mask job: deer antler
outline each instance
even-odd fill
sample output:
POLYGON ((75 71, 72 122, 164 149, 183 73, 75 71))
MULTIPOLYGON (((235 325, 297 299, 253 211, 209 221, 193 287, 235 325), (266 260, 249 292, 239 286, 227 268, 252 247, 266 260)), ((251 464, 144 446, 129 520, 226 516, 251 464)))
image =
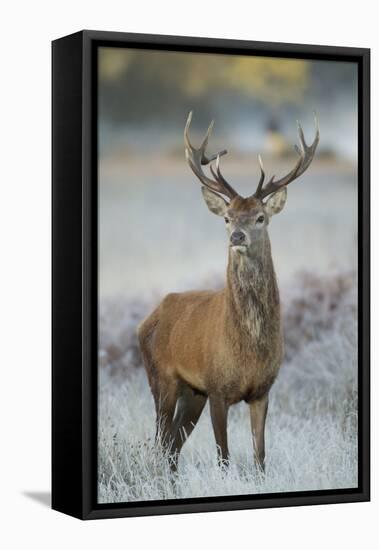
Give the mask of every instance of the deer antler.
POLYGON ((192 118, 192 110, 188 116, 184 131, 185 153, 187 161, 191 169, 203 185, 216 192, 225 195, 231 199, 237 196, 238 194, 223 177, 220 170, 220 157, 228 152, 223 150, 216 154, 209 157, 206 156, 205 152, 214 122, 212 121, 202 142, 199 149, 193 147, 189 139, 188 133, 192 118), (213 166, 210 167, 214 180, 208 177, 204 172, 201 165, 207 165, 216 159, 216 171, 214 171, 213 166))
POLYGON ((261 200, 267 196, 273 194, 281 188, 287 185, 303 174, 312 162, 320 138, 318 121, 315 113, 314 117, 316 129, 316 136, 311 146, 307 146, 302 128, 299 122, 297 122, 298 126, 299 139, 300 143, 300 148, 295 144, 295 149, 299 156, 295 166, 289 173, 277 181, 273 175, 266 185, 263 185, 265 174, 261 157, 258 157, 261 171, 261 175, 259 183, 253 196, 261 200))

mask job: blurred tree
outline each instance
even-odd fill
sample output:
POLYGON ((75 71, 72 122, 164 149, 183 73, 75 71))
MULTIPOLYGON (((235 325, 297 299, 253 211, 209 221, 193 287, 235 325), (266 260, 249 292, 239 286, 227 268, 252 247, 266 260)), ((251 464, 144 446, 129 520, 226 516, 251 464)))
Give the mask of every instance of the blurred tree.
POLYGON ((292 103, 301 100, 309 82, 309 63, 303 60, 278 58, 256 57, 239 57, 234 59, 224 79, 229 82, 229 85, 242 91, 246 94, 260 99, 267 103, 277 105, 283 103, 292 103))
POLYGON ((134 51, 122 48, 109 48, 104 47, 99 50, 99 79, 101 82, 110 81, 117 81, 123 72, 126 72, 130 64, 133 60, 134 55, 134 51))

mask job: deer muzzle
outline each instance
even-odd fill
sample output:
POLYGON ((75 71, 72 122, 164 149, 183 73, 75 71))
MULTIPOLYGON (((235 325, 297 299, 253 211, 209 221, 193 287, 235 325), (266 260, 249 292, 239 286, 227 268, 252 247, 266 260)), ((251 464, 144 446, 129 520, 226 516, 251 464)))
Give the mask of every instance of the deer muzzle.
POLYGON ((230 237, 230 243, 232 247, 237 246, 245 246, 247 245, 246 240, 246 235, 241 231, 233 231, 233 232, 230 237))

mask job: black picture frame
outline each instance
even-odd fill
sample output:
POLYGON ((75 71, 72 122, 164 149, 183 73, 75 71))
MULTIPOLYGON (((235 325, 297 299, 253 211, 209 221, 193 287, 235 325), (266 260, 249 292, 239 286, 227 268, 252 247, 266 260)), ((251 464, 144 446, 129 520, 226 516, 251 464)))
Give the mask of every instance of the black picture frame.
POLYGON ((169 36, 161 36, 85 30, 56 40, 52 44, 52 137, 53 229, 52 302, 52 508, 84 520, 103 518, 321 504, 366 501, 370 499, 370 49, 169 36), (97 475, 97 100, 97 47, 112 46, 151 49, 296 58, 356 62, 358 67, 358 140, 359 144, 358 165, 359 286, 358 290, 359 338, 358 352, 359 360, 359 472, 357 488, 289 493, 283 493, 115 504, 98 504, 96 499, 97 475))

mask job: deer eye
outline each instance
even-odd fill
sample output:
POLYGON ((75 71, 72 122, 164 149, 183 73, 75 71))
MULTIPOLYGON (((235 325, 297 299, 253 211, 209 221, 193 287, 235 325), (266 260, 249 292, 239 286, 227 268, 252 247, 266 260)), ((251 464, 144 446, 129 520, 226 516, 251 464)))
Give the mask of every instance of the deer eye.
POLYGON ((257 223, 263 223, 265 218, 263 217, 265 216, 261 215, 257 218, 256 222, 257 220, 257 223))
POLYGON ((229 223, 230 219, 229 221, 229 218, 225 217, 225 219, 224 217, 225 223, 229 223))

